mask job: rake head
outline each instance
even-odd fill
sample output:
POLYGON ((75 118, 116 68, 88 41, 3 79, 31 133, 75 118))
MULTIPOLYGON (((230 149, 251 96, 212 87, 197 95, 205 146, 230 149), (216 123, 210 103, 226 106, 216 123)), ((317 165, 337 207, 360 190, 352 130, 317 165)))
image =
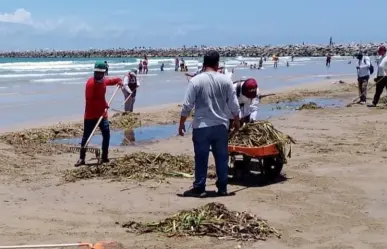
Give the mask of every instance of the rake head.
POLYGON ((100 159, 101 155, 101 150, 98 148, 94 148, 86 147, 88 148, 76 147, 70 147, 69 150, 74 153, 78 153, 82 150, 85 150, 87 152, 94 153, 97 159, 100 159))

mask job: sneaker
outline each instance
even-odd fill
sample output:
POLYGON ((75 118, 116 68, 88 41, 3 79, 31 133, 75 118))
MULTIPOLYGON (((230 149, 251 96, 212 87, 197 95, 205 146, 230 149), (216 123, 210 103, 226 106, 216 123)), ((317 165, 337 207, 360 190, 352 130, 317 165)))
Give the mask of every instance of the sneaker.
POLYGON ((367 107, 376 107, 376 105, 372 103, 373 104, 368 104, 367 107))
POLYGON ((197 188, 192 188, 192 189, 185 191, 183 194, 184 197, 190 197, 203 198, 207 196, 207 193, 204 191, 200 190, 197 188))
POLYGON ((366 104, 366 101, 363 101, 359 102, 359 104, 364 105, 366 104))
POLYGON ((83 159, 79 159, 74 166, 77 167, 81 167, 79 166, 85 165, 85 160, 83 159))

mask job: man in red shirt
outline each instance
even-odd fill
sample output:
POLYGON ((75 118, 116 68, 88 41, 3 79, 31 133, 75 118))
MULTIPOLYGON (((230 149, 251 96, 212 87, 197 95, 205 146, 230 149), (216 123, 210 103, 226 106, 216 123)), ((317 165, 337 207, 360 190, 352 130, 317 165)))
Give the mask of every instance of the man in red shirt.
MULTIPOLYGON (((106 64, 102 61, 96 61, 94 69, 94 76, 89 78, 86 84, 85 93, 85 99, 86 101, 84 117, 84 129, 81 146, 84 147, 100 117, 104 116, 99 126, 103 137, 102 146, 102 155, 100 163, 109 162, 108 156, 108 152, 110 140, 110 132, 107 109, 105 113, 105 109, 109 107, 105 97, 106 93, 106 86, 118 85, 122 87, 122 79, 118 77, 110 78, 105 78, 106 64)), ((85 164, 86 149, 81 149, 80 158, 75 165, 75 168, 85 164)))

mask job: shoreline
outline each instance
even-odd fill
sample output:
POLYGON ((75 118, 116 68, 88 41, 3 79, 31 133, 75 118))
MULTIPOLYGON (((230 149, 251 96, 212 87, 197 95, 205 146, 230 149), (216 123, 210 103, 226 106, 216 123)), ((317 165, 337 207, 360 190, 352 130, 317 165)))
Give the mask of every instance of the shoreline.
POLYGON ((311 57, 316 57, 327 56, 327 54, 345 56, 353 56, 360 51, 370 55, 375 55, 380 43, 359 44, 336 44, 332 45, 306 44, 294 44, 275 46, 276 45, 258 46, 254 45, 232 46, 199 46, 164 49, 162 48, 151 48, 147 49, 137 48, 102 49, 82 50, 69 50, 65 51, 57 50, 13 51, 6 51, 0 52, 0 58, 113 58, 118 58, 133 57, 142 58, 145 54, 149 57, 200 57, 204 55, 206 51, 213 49, 217 50, 221 57, 235 57, 239 56, 250 57, 266 57, 275 55, 280 56, 311 57))
MULTIPOLYGON (((269 104, 271 103, 291 101, 308 97, 323 97, 327 91, 336 90, 338 94, 343 92, 342 87, 352 86, 355 81, 353 78, 348 77, 341 80, 345 82, 344 84, 333 84, 331 79, 324 80, 313 83, 305 83, 294 86, 284 87, 279 87, 269 91, 262 91, 261 94, 267 94, 272 93, 277 94, 274 96, 269 96, 261 101, 262 104, 269 104)), ((178 120, 181 108, 181 103, 170 103, 161 105, 153 106, 141 107, 135 110, 135 114, 139 113, 139 117, 141 121, 141 126, 156 124, 161 124, 178 122, 178 120)), ((59 121, 50 119, 37 122, 23 123, 23 124, 10 127, 0 127, 0 135, 8 133, 20 132, 21 131, 33 129, 40 129, 49 128, 58 124, 65 125, 78 124, 83 122, 82 115, 74 115, 70 116, 62 117, 59 121)), ((110 110, 109 113, 109 120, 117 112, 110 110)))

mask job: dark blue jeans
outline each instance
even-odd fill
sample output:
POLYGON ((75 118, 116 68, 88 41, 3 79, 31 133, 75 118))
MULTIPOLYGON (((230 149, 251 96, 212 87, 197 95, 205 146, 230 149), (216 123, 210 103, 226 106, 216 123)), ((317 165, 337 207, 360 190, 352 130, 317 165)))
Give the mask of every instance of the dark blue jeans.
MULTIPOLYGON (((107 159, 108 157, 108 152, 110 140, 110 133, 109 122, 107 118, 103 118, 99 126, 100 132, 101 130, 103 140, 102 141, 102 159, 107 159)), ((85 119, 84 122, 84 128, 82 140, 81 144, 82 148, 86 143, 90 135, 98 121, 98 119, 85 119)), ((80 159, 85 159, 86 154, 86 150, 81 150, 80 155, 80 159)))
POLYGON ((211 147, 215 161, 217 180, 216 185, 219 191, 227 191, 228 173, 228 132, 227 128, 223 125, 219 125, 217 126, 202 128, 193 129, 193 134, 192 138, 194 147, 195 157, 195 180, 193 186, 197 189, 201 191, 205 191, 208 166, 209 154, 211 147))

